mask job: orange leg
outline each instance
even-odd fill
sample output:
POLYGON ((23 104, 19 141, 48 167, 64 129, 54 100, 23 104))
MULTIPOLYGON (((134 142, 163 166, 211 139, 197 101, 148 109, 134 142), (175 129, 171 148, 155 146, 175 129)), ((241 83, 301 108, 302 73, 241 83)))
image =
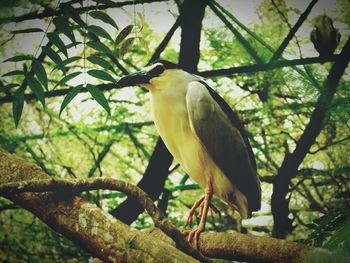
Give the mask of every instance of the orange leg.
POLYGON ((218 210, 211 202, 211 201, 213 194, 213 189, 211 183, 208 183, 208 185, 205 190, 205 195, 198 200, 193 206, 190 211, 189 217, 188 218, 186 224, 191 223, 195 209, 199 207, 201 207, 201 217, 199 225, 194 229, 185 231, 184 234, 188 235, 188 240, 190 243, 194 239, 196 245, 196 247, 199 239, 200 233, 204 231, 206 223, 207 216, 210 206, 216 212, 218 212, 218 210))

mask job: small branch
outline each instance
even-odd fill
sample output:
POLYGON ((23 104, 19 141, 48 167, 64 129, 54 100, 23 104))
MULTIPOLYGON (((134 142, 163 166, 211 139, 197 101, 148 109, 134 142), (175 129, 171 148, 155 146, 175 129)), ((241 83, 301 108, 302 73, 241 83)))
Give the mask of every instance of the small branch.
POLYGON ((270 60, 270 63, 276 61, 281 55, 299 28, 306 19, 313 7, 317 2, 319 0, 313 0, 309 5, 302 15, 300 16, 298 20, 294 26, 289 32, 285 39, 284 39, 279 47, 270 60))

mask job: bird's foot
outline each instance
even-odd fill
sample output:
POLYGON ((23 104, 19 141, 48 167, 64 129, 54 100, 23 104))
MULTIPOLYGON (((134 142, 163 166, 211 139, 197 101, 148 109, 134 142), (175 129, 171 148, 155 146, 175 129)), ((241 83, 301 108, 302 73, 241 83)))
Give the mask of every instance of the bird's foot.
POLYGON ((200 235, 204 230, 205 228, 205 226, 201 224, 199 226, 193 229, 184 231, 183 234, 188 237, 187 238, 188 242, 191 243, 194 241, 194 244, 197 249, 198 247, 198 243, 200 235))

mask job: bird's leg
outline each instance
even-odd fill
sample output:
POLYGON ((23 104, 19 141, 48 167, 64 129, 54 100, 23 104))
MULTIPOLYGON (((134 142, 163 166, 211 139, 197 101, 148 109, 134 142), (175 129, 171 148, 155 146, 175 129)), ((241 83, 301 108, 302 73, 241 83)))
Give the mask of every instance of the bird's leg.
POLYGON ((203 201, 205 197, 205 196, 204 194, 201 198, 196 201, 189 212, 188 218, 187 218, 185 226, 190 225, 192 222, 193 216, 195 212, 196 209, 203 204, 203 201))
POLYGON ((197 207, 201 205, 203 206, 202 209, 201 217, 199 225, 194 229, 193 230, 185 231, 185 234, 188 234, 188 241, 191 242, 194 238, 195 242, 195 243, 197 247, 198 240, 201 232, 203 232, 205 228, 207 216, 213 194, 213 188, 211 182, 209 182, 205 190, 205 196, 198 201, 197 201, 195 205, 198 203, 197 207))

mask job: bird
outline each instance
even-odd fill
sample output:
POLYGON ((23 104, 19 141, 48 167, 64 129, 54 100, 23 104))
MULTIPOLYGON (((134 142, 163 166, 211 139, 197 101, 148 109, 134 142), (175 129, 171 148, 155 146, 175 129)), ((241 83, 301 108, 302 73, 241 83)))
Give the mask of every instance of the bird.
POLYGON ((259 210, 261 206, 261 188, 259 179, 257 174, 255 157, 246 132, 243 125, 238 116, 218 93, 213 89, 199 76, 186 71, 176 64, 169 61, 160 59, 150 63, 140 71, 122 77, 117 83, 119 87, 134 86, 141 86, 150 91, 151 110, 156 128, 169 151, 183 168, 192 180, 204 189, 204 195, 191 207, 185 226, 190 225, 197 208, 201 210, 199 224, 194 229, 185 231, 189 242, 198 242, 200 234, 205 230, 207 215, 210 207, 217 213, 218 209, 212 202, 213 195, 217 196, 228 204, 234 210, 238 211, 241 218, 251 217, 253 211, 259 210))
POLYGON ((339 43, 341 36, 337 29, 334 28, 332 19, 328 16, 324 14, 316 17, 313 20, 313 24, 315 28, 312 31, 310 36, 316 50, 317 50, 321 57, 326 58, 332 55, 339 43))

